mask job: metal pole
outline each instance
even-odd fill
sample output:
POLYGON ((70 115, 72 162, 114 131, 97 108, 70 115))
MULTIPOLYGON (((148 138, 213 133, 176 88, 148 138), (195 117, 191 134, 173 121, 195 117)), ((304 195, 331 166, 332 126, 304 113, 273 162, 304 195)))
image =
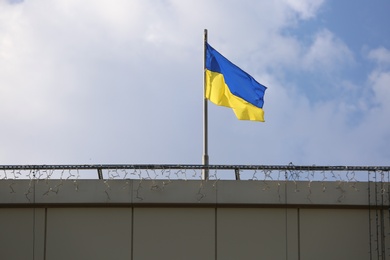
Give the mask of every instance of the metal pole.
POLYGON ((102 168, 99 168, 97 169, 98 173, 98 177, 99 179, 103 179, 103 177, 102 168))
MULTIPOLYGON (((203 113, 203 138, 204 136, 203 145, 203 165, 208 167, 209 166, 208 145, 208 102, 206 96, 206 54, 207 34, 207 29, 205 29, 204 32, 204 69, 203 77, 204 81, 204 84, 203 89, 204 87, 203 96, 204 100, 203 113)), ((206 168, 202 170, 202 179, 206 181, 209 177, 209 170, 210 169, 206 168)))

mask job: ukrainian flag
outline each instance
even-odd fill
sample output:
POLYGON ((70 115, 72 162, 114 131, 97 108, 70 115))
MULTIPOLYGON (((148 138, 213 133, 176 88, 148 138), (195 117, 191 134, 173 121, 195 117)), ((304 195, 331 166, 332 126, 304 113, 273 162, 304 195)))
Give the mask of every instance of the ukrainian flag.
POLYGON ((205 97, 215 104, 218 105, 232 108, 238 119, 243 120, 259 121, 264 122, 263 99, 266 87, 256 81, 255 79, 228 60, 207 43, 206 42, 205 79, 205 97))

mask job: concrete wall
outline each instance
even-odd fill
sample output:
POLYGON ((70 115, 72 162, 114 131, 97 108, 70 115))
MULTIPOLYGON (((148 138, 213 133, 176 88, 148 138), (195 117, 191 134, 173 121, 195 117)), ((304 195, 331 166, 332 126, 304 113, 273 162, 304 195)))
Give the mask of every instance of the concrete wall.
POLYGON ((289 183, 242 181, 220 181, 216 182, 188 181, 107 181, 92 180, 88 181, 18 181, 9 180, 0 182, 0 259, 43 259, 47 260, 76 259, 255 259, 320 259, 390 259, 390 248, 388 203, 388 194, 382 189, 376 189, 375 184, 359 183, 289 183))

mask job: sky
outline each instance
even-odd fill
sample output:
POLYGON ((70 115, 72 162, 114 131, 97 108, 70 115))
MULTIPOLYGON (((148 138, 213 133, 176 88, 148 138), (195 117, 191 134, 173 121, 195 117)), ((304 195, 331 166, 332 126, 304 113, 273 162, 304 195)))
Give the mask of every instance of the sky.
POLYGON ((204 29, 208 29, 208 42, 223 55, 267 87, 264 99, 265 123, 237 120, 232 110, 209 103, 209 148, 210 164, 281 165, 349 165, 390 166, 390 29, 390 2, 386 0, 365 1, 309 0, 240 0, 152 0, 52 0, 0 0, 0 165, 24 164, 201 164, 203 153, 203 39, 204 29))

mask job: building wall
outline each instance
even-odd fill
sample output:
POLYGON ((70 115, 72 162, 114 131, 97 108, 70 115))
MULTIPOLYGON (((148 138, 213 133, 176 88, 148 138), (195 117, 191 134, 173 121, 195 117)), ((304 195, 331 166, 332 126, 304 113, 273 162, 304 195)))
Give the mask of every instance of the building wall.
POLYGON ((310 185, 310 190, 302 188, 308 185, 302 182, 299 192, 296 183, 291 183, 291 187, 280 188, 280 184, 269 182, 267 190, 258 183, 230 181, 215 183, 195 181, 185 182, 177 181, 165 186, 160 182, 127 183, 123 181, 109 183, 109 190, 106 182, 97 181, 63 182, 61 190, 48 192, 59 183, 35 183, 33 190, 28 182, 12 183, 12 194, 8 188, 11 183, 1 182, 0 190, 0 259, 43 259, 47 260, 76 259, 238 259, 319 259, 390 259, 388 196, 382 192, 373 194, 367 183, 360 183, 358 188, 341 190, 329 183, 328 194, 324 194, 323 183, 310 185), (26 189, 30 189, 33 196, 27 198, 26 189))

